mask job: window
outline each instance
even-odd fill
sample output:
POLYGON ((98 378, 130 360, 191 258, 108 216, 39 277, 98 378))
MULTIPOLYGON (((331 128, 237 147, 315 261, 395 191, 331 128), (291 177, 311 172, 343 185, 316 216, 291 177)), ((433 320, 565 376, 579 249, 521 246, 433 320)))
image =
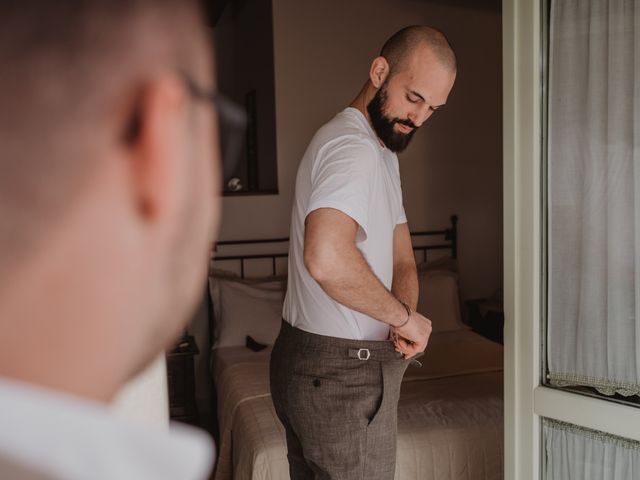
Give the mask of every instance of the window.
POLYGON ((640 410, 637 406, 640 333, 639 323, 640 163, 640 6, 633 0, 552 0, 544 1, 510 0, 504 1, 504 58, 505 316, 505 477, 523 480, 634 478, 640 470, 640 410))
POLYGON ((586 1, 550 0, 547 96, 546 163, 546 210, 547 217, 546 312, 546 373, 543 383, 613 400, 640 404, 640 235, 640 53, 637 46, 640 40, 640 6, 624 0, 590 0, 586 1))

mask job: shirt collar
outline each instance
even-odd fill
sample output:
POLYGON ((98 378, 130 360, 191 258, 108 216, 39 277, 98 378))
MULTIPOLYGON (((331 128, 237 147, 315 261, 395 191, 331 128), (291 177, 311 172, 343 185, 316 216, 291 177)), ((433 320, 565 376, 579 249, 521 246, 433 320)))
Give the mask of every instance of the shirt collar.
POLYGON ((357 108, 349 106, 344 110, 347 112, 352 112, 353 114, 363 126, 369 135, 374 139, 377 146, 379 147, 380 151, 386 154, 392 158, 397 158, 397 155, 387 148, 379 138, 376 133, 369 121, 363 113, 357 108))
POLYGON ((201 480, 209 474, 214 456, 214 446, 207 434, 194 428, 178 425, 156 428, 134 424, 120 417, 105 405, 27 384, 0 378, 0 452, 26 465, 58 477, 72 479, 90 478, 94 479, 139 478, 201 480))

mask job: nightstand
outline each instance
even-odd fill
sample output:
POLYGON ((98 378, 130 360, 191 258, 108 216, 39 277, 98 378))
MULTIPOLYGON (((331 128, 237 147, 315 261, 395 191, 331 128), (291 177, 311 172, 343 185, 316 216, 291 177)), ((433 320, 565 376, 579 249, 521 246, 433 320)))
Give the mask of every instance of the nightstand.
POLYGON ((465 301, 468 311, 468 322, 474 331, 493 341, 503 344, 504 315, 502 301, 494 299, 473 299, 465 301))
POLYGON ((174 349, 167 353, 167 365, 169 400, 169 411, 171 419, 194 425, 199 425, 199 418, 195 394, 195 381, 194 358, 199 352, 193 336, 185 334, 174 349))

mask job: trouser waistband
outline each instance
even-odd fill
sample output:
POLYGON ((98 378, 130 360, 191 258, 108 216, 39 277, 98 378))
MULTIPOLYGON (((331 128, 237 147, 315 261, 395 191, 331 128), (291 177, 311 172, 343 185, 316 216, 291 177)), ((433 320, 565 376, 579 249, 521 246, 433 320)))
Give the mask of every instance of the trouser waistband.
POLYGON ((403 359, 402 354, 396 351, 393 342, 390 340, 379 341, 369 340, 358 340, 327 336, 307 332, 291 325, 283 318, 280 335, 285 341, 293 343, 304 349, 342 357, 358 359, 364 361, 368 360, 385 361, 403 359))

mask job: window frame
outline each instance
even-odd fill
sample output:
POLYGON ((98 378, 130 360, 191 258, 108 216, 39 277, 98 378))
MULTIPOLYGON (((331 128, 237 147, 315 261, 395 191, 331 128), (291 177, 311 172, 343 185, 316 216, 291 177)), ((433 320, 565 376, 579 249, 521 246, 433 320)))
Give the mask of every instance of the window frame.
POLYGON ((542 183, 546 173, 546 161, 543 148, 546 106, 544 102, 547 48, 544 29, 548 23, 547 4, 545 0, 503 0, 503 111, 504 291, 505 326, 504 334, 505 456, 505 479, 536 480, 542 478, 542 460, 541 416, 640 441, 640 408, 579 393, 562 390, 543 385, 542 376, 546 370, 543 347, 546 277, 546 185, 542 183))

